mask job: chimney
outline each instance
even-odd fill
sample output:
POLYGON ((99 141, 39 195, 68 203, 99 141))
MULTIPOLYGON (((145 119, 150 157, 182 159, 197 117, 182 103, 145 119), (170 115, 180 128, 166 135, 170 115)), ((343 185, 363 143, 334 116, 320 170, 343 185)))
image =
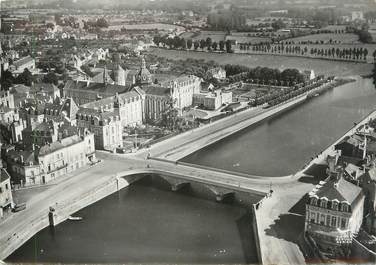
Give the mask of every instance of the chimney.
POLYGON ((333 173, 335 172, 335 168, 336 164, 335 157, 333 156, 328 155, 327 160, 328 165, 328 169, 329 173, 333 173))

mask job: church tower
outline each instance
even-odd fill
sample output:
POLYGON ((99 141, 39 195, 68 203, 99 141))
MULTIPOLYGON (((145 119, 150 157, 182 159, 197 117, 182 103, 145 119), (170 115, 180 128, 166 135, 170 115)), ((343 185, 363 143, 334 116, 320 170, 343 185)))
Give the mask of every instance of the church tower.
POLYGON ((142 86, 143 85, 148 85, 152 84, 152 76, 148 69, 147 70, 145 59, 143 55, 141 58, 141 65, 140 69, 136 75, 135 80, 136 85, 142 86))

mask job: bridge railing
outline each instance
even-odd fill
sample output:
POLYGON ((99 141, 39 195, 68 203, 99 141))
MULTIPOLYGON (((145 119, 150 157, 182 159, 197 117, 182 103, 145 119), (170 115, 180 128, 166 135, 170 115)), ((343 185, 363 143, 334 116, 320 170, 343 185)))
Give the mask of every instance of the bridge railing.
POLYGON ((266 177, 261 176, 246 174, 247 173, 235 172, 233 171, 210 167, 196 164, 186 163, 188 162, 176 161, 177 162, 166 159, 160 158, 154 158, 154 157, 150 159, 152 159, 158 161, 176 165, 180 165, 189 167, 193 168, 197 168, 210 171, 222 173, 232 175, 241 177, 246 178, 251 178, 255 179, 256 178, 261 179, 266 177))

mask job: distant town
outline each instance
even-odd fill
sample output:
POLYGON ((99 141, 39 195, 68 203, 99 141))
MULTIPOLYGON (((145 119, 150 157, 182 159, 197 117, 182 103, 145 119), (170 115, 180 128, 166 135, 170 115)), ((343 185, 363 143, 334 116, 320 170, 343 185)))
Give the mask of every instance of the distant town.
MULTIPOLYGON (((245 209, 250 227, 248 233, 239 231, 243 249, 234 250, 225 244, 214 251, 164 248, 174 257, 171 261, 163 251, 158 255, 148 248, 139 252, 152 253, 149 260, 130 254, 113 253, 111 259, 101 259, 97 262, 139 262, 292 264, 348 261, 360 263, 376 262, 376 35, 376 1, 271 0, 267 1, 224 0, 208 1, 100 1, 39 1, 7 0, 0 2, 0 126, 1 168, 0 185, 0 259, 9 262, 95 263, 92 259, 81 259, 86 254, 63 252, 72 259, 60 260, 55 251, 32 240, 48 226, 58 229, 68 222, 84 224, 90 222, 81 211, 116 192, 146 185, 150 194, 161 185, 168 185, 169 193, 176 192, 176 201, 187 193, 191 198, 214 197, 217 203, 245 209), (269 141, 273 138, 288 154, 280 154, 260 137, 244 138, 259 126, 273 126, 274 120, 299 112, 303 115, 295 122, 288 118, 282 124, 292 131, 268 129, 261 134, 269 141), (298 168, 272 161, 274 156, 283 161, 282 155, 298 162, 298 168), (213 151, 209 163, 201 151, 208 148, 213 151), (260 164, 256 171, 242 162, 233 162, 232 156, 246 164, 260 164), (249 148, 249 142, 258 143, 264 151, 249 148), (262 168, 275 168, 276 177, 262 168), (216 146, 228 146, 224 155, 216 146), (35 256, 27 253, 30 248, 37 248, 35 256), (268 149, 267 160, 260 157, 268 149), (291 227, 283 226, 283 217, 291 227), (275 140, 275 131, 282 133, 275 140), (297 125, 308 122, 305 128, 297 125), (243 251, 238 259, 236 251, 243 251)), ((190 247, 202 244, 210 249, 212 243, 196 242, 190 247)), ((197 217, 206 214, 197 212, 196 217, 185 217, 194 223, 197 217)), ((173 234, 187 233, 183 225, 173 234)), ((64 245, 56 233, 53 240, 64 245)), ((124 238, 124 245, 134 244, 124 238)), ((170 219, 173 228, 179 223, 170 219)))

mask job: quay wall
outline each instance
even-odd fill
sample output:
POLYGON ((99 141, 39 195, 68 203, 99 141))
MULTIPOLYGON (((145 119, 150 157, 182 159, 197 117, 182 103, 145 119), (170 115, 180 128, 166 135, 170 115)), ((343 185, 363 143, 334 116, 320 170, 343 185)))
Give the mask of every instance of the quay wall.
POLYGON ((258 226, 258 221, 256 205, 253 204, 252 207, 252 222, 254 237, 255 241, 255 245, 257 253, 258 261, 259 259, 259 264, 264 264, 263 259, 262 251, 261 248, 259 231, 258 226))
MULTIPOLYGON (((53 225, 56 225, 66 220, 70 215, 112 194, 121 189, 126 187, 139 178, 138 176, 129 176, 124 178, 120 176, 110 176, 103 182, 87 190, 83 191, 80 195, 58 203, 53 206, 54 210, 53 217, 53 225)), ((0 242, 0 261, 3 260, 10 255, 38 232, 50 225, 49 213, 49 209, 45 209, 37 213, 36 217, 29 222, 28 227, 24 227, 12 235, 4 242, 0 242)))
MULTIPOLYGON (((270 108, 254 116, 244 115, 245 113, 239 112, 241 113, 234 114, 199 128, 199 130, 204 130, 217 123, 223 123, 225 119, 232 119, 232 124, 230 124, 225 128, 221 127, 216 130, 212 131, 208 134, 203 136, 199 139, 195 138, 189 141, 182 140, 182 144, 179 146, 177 146, 173 149, 184 147, 191 145, 182 151, 176 154, 168 160, 176 161, 181 159, 201 149, 217 142, 231 135, 241 131, 251 126, 255 126, 263 121, 268 118, 271 118, 291 109, 304 102, 307 98, 307 94, 304 94, 281 104, 270 108), (204 138, 207 138, 205 142, 200 142, 200 144, 193 144, 197 141, 204 138), (244 116, 239 118, 236 116, 244 116)), ((169 151, 164 151, 164 152, 157 154, 153 157, 163 157, 169 151)), ((188 131, 178 136, 179 137, 189 137, 190 132, 192 131, 188 131)), ((252 115, 252 111, 246 110, 251 115, 252 115)))
POLYGON ((326 148, 312 160, 305 164, 300 171, 295 174, 295 177, 298 177, 304 174, 305 171, 309 169, 312 165, 325 163, 325 161, 328 155, 333 155, 333 154, 335 150, 335 145, 336 145, 346 137, 355 134, 358 128, 367 123, 371 119, 375 119, 376 117, 376 110, 373 110, 364 118, 357 123, 351 128, 343 135, 337 140, 326 148))

